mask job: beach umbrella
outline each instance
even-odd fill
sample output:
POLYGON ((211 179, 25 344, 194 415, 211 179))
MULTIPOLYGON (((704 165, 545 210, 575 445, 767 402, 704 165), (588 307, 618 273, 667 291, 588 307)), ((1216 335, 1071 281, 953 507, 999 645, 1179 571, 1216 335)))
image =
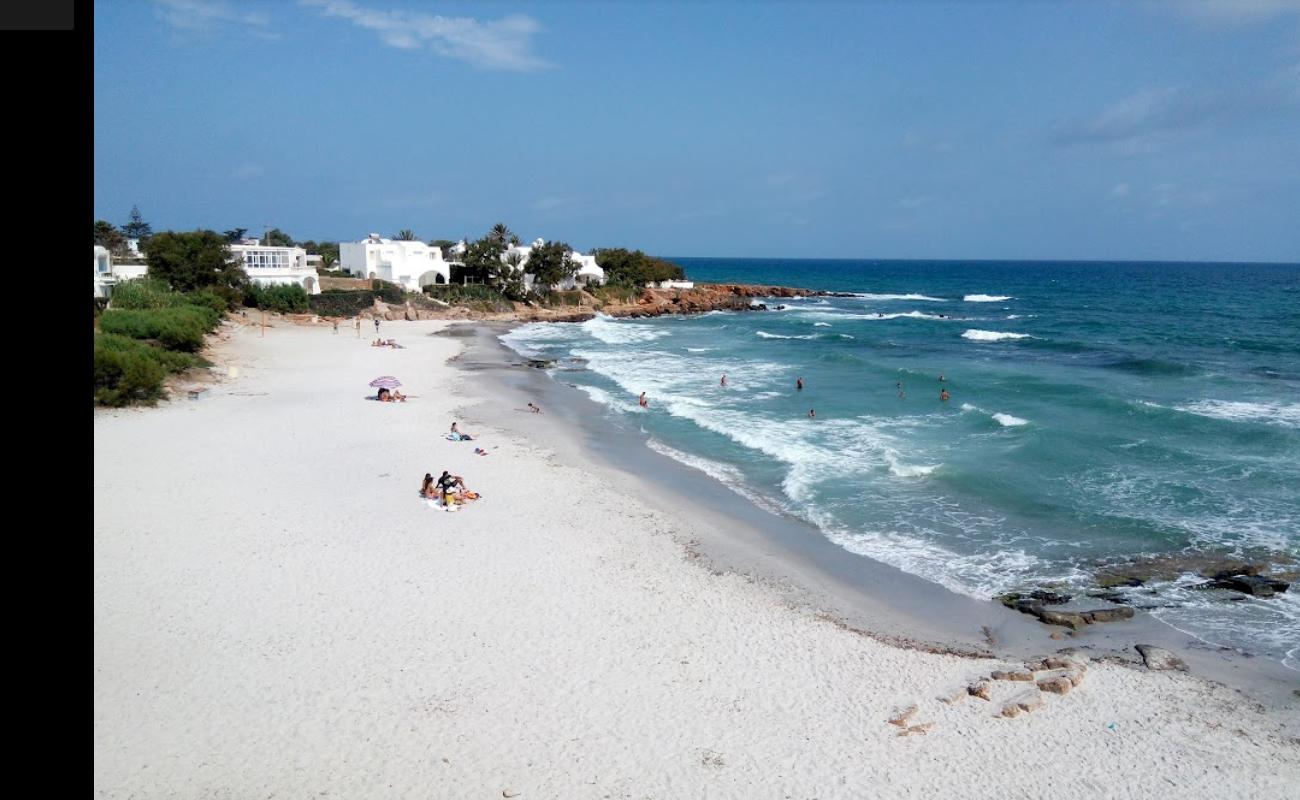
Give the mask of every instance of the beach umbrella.
POLYGON ((369 386, 376 388, 383 388, 392 389, 401 386, 401 382, 396 378, 392 376, 382 376, 371 381, 369 386))

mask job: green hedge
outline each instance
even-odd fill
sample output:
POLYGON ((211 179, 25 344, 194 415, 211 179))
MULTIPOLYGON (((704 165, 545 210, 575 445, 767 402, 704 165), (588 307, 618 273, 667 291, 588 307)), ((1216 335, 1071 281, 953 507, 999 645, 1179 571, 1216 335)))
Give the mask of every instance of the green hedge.
POLYGON ((382 301, 392 304, 400 304, 405 302, 405 292, 402 286, 377 279, 372 279, 372 290, 382 301))
POLYGON ((296 284, 261 287, 254 284, 249 288, 244 301, 246 305, 282 313, 304 313, 310 310, 309 296, 302 286, 296 284))
POLYGON ((202 363, 201 359, 186 353, 170 351, 124 336, 111 333, 104 333, 95 335, 94 348, 94 399, 96 404, 110 406, 122 406, 135 402, 152 404, 162 396, 162 382, 168 373, 179 372, 202 363))
POLYGON ((374 305, 375 293, 371 291, 326 290, 320 294, 310 296, 308 300, 310 309, 314 312, 324 316, 354 316, 364 310, 369 309, 374 305))
POLYGON ((131 338, 156 340, 169 350, 195 352, 203 346, 205 334, 216 328, 221 318, 219 313, 209 307, 186 305, 177 307, 142 310, 109 310, 100 318, 100 329, 106 333, 120 334, 131 338))

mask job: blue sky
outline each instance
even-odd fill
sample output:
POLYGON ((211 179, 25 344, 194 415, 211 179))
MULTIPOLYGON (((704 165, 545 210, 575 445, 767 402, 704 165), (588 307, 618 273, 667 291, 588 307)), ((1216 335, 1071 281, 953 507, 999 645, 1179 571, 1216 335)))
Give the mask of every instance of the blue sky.
POLYGON ((733 3, 666 2, 407 3, 396 0, 312 0, 253 3, 212 0, 119 0, 94 4, 95 215, 121 225, 134 203, 156 230, 277 226, 300 238, 344 240, 411 227, 422 238, 459 238, 504 220, 524 238, 564 239, 576 247, 629 246, 664 255, 809 257, 1237 260, 1300 261, 1300 0, 1187 0, 1183 2, 733 3))

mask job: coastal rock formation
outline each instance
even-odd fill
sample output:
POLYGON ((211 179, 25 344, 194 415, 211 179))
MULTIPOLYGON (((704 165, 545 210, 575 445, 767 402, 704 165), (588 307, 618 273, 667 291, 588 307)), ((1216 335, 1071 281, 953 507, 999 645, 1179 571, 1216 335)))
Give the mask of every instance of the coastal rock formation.
POLYGON ((1095 574, 1095 580, 1100 587, 1105 588, 1140 586, 1150 582, 1163 582, 1172 581, 1187 573, 1195 573, 1212 580, 1224 580, 1237 576, 1262 576, 1270 569, 1270 565, 1285 565, 1294 563, 1294 559, 1287 553, 1267 553, 1249 560, 1238 557, 1203 553, 1172 554, 1139 559, 1127 562, 1101 564, 1095 574))
POLYGON ((1070 601, 1070 596, 1046 592, 1035 592, 1026 595, 1014 594, 1001 596, 999 600, 1005 605, 1016 610, 1036 617, 1045 624, 1067 627, 1074 631, 1078 631, 1091 624, 1110 622, 1133 618, 1134 610, 1128 606, 1078 611, 1048 609, 1045 605, 1058 605, 1070 601), (1034 597, 1035 593, 1042 597, 1034 597))
POLYGON ((992 680, 1009 681, 1034 681, 1033 673, 1027 670, 1017 670, 1003 671, 1000 670, 992 672, 990 676, 992 680))
POLYGON ((1018 716, 1022 713, 1029 713, 1044 707, 1045 703, 1040 692, 1035 689, 1016 696, 1005 703, 998 714, 1003 717, 1012 718, 1018 716))
POLYGON ((986 701, 990 700, 993 687, 991 683, 985 680, 980 680, 975 683, 970 685, 967 690, 968 694, 986 701))
POLYGON ((1257 575, 1236 575, 1217 579, 1201 584, 1199 588, 1227 589, 1258 597, 1273 597, 1276 593, 1285 592, 1289 589, 1290 584, 1285 581, 1257 575))
POLYGON ((932 720, 931 722, 923 723, 911 726, 899 732, 897 735, 901 737, 917 734, 925 734, 934 727, 935 724, 932 720))
POLYGON ((1170 670, 1187 671, 1187 665, 1179 658, 1169 651, 1152 645, 1139 644, 1134 647, 1140 654, 1146 667, 1152 670, 1170 670))
POLYGON ((1131 619, 1135 613, 1133 608, 1125 606, 1120 607, 1094 610, 1081 613, 1086 622, 1090 624, 1110 622, 1126 619, 1131 619))
POLYGON ((1066 676, 1055 676, 1037 680, 1037 686, 1041 691, 1050 692, 1063 695, 1068 694, 1074 684, 1066 676))

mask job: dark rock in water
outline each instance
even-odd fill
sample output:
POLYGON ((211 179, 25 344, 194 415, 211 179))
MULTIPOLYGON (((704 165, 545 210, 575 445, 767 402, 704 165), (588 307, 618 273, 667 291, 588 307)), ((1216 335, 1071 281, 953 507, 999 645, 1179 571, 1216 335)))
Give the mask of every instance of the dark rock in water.
POLYGON ((525 363, 529 367, 541 369, 546 369, 555 365, 555 360, 541 359, 527 359, 525 363))
POLYGON ((1001 595, 995 598, 1004 605, 1018 610, 1036 603, 1056 605, 1066 603, 1071 600, 1071 595, 1067 595, 1045 590, 1034 590, 1028 593, 1014 592, 1001 595))
POLYGON ((1169 651, 1152 645, 1139 644, 1134 647, 1141 655, 1148 669, 1157 670, 1186 670, 1187 666, 1184 662, 1169 651))
POLYGON ((1112 603, 1126 605, 1132 602, 1131 598, 1126 594, 1118 592, 1101 591, 1103 592, 1089 592, 1087 596, 1097 599, 1112 603))
POLYGON ((1137 586, 1154 581, 1171 581, 1187 573, 1196 573, 1213 580, 1225 580, 1237 576, 1258 576, 1267 571, 1270 563, 1284 564, 1289 562, 1290 556, 1284 553, 1257 553, 1249 559, 1221 554, 1192 552, 1164 555, 1139 559, 1130 562, 1103 564, 1096 571, 1096 582, 1100 588, 1113 588, 1119 586, 1137 586))
POLYGON ((1201 573, 1207 577, 1216 580, 1224 580, 1238 575, 1251 576, 1259 575, 1268 569, 1268 564, 1242 562, 1231 564, 1221 568, 1210 570, 1206 570, 1201 573))
POLYGON ((1089 624, 1111 622, 1127 619, 1131 619, 1134 615, 1134 609, 1125 605, 1117 608, 1102 609, 1086 611, 1081 614, 1089 624))
POLYGON ((1263 598, 1271 597, 1280 592, 1287 592, 1290 584, 1284 581, 1256 575, 1238 575, 1214 580, 1199 585, 1199 588, 1227 589, 1263 598))
POLYGON ((775 310, 786 310, 787 306, 783 304, 782 304, 775 306, 775 310))

